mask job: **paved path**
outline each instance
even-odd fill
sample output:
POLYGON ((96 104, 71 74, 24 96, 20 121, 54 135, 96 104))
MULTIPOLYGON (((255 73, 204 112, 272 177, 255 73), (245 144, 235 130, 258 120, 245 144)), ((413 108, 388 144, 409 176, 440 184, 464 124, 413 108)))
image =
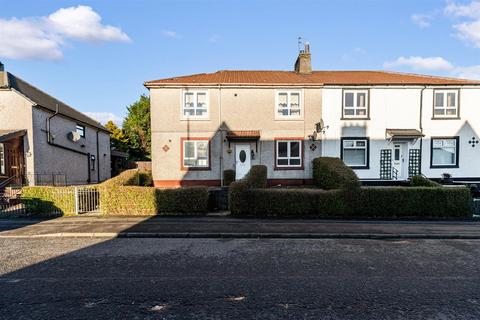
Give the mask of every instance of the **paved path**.
POLYGON ((405 319, 456 320, 480 318, 480 240, 340 240, 300 239, 99 239, 52 238, 48 239, 0 239, 0 319, 276 319, 405 319))
POLYGON ((158 237, 181 238, 186 237, 209 238, 306 238, 350 238, 363 239, 376 238, 395 239, 399 238, 448 239, 480 239, 480 221, 353 221, 331 220, 272 220, 238 219, 221 217, 179 218, 158 217, 152 218, 109 218, 87 217, 68 217, 49 220, 0 220, 0 238, 17 237, 100 237, 106 238, 123 237, 158 237))

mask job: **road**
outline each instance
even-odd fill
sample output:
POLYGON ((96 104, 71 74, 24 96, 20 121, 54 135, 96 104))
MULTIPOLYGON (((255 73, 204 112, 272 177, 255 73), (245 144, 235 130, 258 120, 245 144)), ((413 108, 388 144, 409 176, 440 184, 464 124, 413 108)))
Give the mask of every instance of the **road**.
POLYGON ((0 239, 0 319, 443 319, 480 319, 480 240, 409 240, 397 241, 369 240, 235 239, 115 239, 52 238, 48 239, 0 239))

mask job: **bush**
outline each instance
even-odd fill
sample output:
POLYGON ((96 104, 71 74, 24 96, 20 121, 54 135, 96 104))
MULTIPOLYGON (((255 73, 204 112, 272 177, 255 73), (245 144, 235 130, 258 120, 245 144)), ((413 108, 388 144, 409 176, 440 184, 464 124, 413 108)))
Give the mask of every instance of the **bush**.
POLYGON ((381 218, 466 218, 472 215, 472 200, 468 188, 462 187, 456 188, 406 187, 359 188, 353 192, 342 190, 294 189, 249 189, 237 182, 230 192, 231 211, 235 216, 280 217, 320 217, 381 218))
POLYGON ((416 176, 412 176, 410 180, 410 185, 416 187, 441 187, 442 185, 427 178, 423 176, 419 175, 414 175, 416 176))
POLYGON ((224 170, 223 175, 224 182, 224 186, 229 186, 233 181, 234 183, 235 179, 236 174, 235 170, 231 169, 226 169, 228 170, 224 170))
POLYGON ((247 183, 249 188, 266 188, 267 184, 267 167, 264 165, 253 165, 247 174, 244 179, 247 183))
POLYGON ((153 186, 153 180, 152 176, 151 171, 142 170, 136 169, 131 169, 122 172, 117 176, 107 180, 102 183, 101 182, 101 186, 109 187, 116 186, 153 186))
POLYGON ((101 193, 102 212, 106 215, 166 215, 175 214, 196 215, 208 213, 208 191, 207 187, 192 187, 173 189, 158 189, 151 187, 127 186, 105 188, 101 193))
POLYGON ((38 186, 33 186, 31 187, 25 187, 22 189, 21 200, 25 207, 27 214, 41 215, 45 216, 58 215, 66 215, 75 214, 75 200, 73 196, 69 196, 68 194, 73 194, 74 187, 60 187, 38 186))
POLYGON ((353 170, 344 164, 342 160, 338 158, 326 157, 321 157, 313 160, 313 179, 316 186, 325 190, 336 189, 355 189, 359 187, 360 183, 358 178, 353 170))

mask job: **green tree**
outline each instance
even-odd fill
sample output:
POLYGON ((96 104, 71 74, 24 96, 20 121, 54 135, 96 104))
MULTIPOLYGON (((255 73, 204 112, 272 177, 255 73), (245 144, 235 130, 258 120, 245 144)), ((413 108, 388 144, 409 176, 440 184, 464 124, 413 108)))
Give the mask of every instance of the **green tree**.
POLYGON ((146 95, 141 95, 139 100, 127 107, 128 114, 123 123, 123 129, 128 140, 129 144, 128 152, 129 156, 132 160, 149 160, 151 153, 151 134, 150 111, 150 98, 146 95))
POLYGON ((129 141, 125 134, 124 130, 118 127, 114 122, 110 120, 105 125, 105 126, 110 132, 110 139, 112 148, 115 150, 126 152, 128 151, 129 145, 128 143, 129 141))

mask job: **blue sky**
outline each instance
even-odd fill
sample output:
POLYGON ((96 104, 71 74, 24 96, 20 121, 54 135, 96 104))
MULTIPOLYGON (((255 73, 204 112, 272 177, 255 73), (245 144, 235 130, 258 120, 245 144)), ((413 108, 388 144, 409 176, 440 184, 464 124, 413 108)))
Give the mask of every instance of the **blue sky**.
POLYGON ((297 54, 297 37, 301 36, 311 43, 313 69, 344 70, 391 70, 480 79, 480 0, 437 1, 431 0, 362 0, 309 1, 197 0, 162 1, 146 0, 86 1, 0 0, 0 59, 8 70, 69 104, 102 120, 114 117, 119 121, 125 114, 126 107, 147 91, 142 85, 144 81, 172 76, 229 69, 291 70, 297 54))

